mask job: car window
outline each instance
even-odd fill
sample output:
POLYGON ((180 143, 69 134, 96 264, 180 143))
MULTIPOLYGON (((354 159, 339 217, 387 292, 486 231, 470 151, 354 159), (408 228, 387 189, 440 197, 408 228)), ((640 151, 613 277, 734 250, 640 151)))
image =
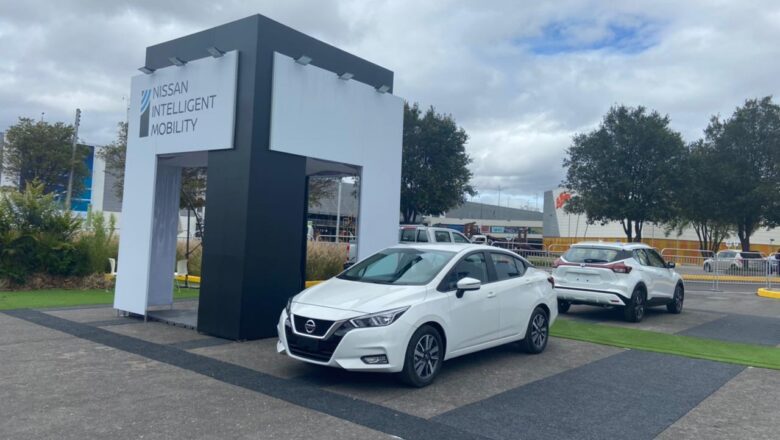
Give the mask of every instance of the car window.
POLYGON ((443 291, 448 291, 455 290, 458 281, 463 278, 468 277, 474 278, 480 280, 483 284, 488 282, 488 276, 487 265, 483 252, 479 252, 468 255, 458 262, 445 279, 443 285, 443 291))
POLYGON ((579 246, 570 248, 564 255, 563 257, 566 261, 576 263, 589 263, 593 264, 608 263, 627 258, 620 250, 598 247, 585 247, 579 246))
POLYGON ((419 229, 417 232, 417 242, 428 242, 428 236, 427 231, 423 229, 419 229))
POLYGON ((454 232, 452 233, 453 237, 453 241, 456 243, 470 243, 470 241, 463 235, 459 233, 454 232))
POLYGON ((741 252, 741 256, 746 259, 763 259, 763 258, 759 252, 741 252))
POLYGON ((509 255, 501 253, 495 253, 491 252, 490 254, 496 272, 497 280, 500 281, 521 276, 522 274, 518 269, 515 258, 509 255))
POLYGON ((518 271, 521 277, 526 271, 526 263, 518 258, 513 258, 515 261, 516 266, 518 271))
POLYGON ((665 268, 666 265, 662 257, 653 249, 646 249, 645 252, 646 252, 651 265, 655 267, 665 268))
POLYGON ((399 242, 415 242, 415 239, 416 229, 412 229, 411 228, 407 229, 401 229, 400 231, 399 242))
POLYGON ((448 232, 446 231, 435 231, 435 238, 436 242, 451 242, 450 236, 448 232))
POLYGON ((641 265, 645 266, 649 266, 651 265, 647 255, 643 249, 638 249, 634 251, 634 257, 641 265))
POLYGON ((337 277, 341 279, 382 284, 409 285, 423 285, 431 281, 452 258, 456 254, 452 252, 411 249, 399 249, 391 248, 377 253, 355 265, 337 277))

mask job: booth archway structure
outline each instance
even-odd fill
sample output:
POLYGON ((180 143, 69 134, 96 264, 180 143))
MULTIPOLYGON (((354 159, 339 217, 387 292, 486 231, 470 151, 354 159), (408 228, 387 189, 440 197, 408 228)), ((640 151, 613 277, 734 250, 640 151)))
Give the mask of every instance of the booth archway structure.
POLYGON ((172 304, 173 274, 182 166, 208 166, 201 288, 196 328, 201 332, 235 340, 275 337, 277 319, 288 298, 304 288, 306 243, 307 173, 359 174, 361 186, 359 195, 358 258, 396 243, 400 195, 403 101, 392 94, 393 72, 259 15, 254 16, 147 48, 144 74, 133 77, 132 85, 117 284, 114 306, 118 311, 146 315, 150 308, 172 304))

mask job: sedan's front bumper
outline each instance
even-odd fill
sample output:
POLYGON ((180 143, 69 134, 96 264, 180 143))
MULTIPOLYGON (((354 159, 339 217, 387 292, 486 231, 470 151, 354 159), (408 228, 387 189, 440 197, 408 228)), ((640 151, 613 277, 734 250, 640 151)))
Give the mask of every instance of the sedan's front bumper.
POLYGON ((293 329, 292 325, 286 326, 287 316, 286 311, 282 311, 277 328, 279 337, 277 344, 277 352, 286 353, 289 357, 312 364, 341 368, 353 371, 400 372, 403 368, 407 345, 413 329, 401 319, 386 327, 363 328, 351 329, 342 336, 334 334, 325 339, 319 339, 300 334, 293 329), (387 363, 379 364, 369 364, 363 361, 363 357, 383 355, 387 357, 387 363))

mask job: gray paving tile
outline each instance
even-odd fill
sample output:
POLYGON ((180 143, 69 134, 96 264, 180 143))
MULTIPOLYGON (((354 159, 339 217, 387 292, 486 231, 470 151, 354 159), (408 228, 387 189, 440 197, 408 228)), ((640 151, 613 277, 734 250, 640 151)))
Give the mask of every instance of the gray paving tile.
POLYGON ((740 366, 639 351, 627 351, 500 394, 494 397, 453 410, 432 419, 473 433, 498 439, 533 438, 601 439, 612 438, 652 439, 744 369, 740 366))
POLYGON ((741 315, 729 315, 725 317, 679 332, 683 335, 734 342, 774 346, 780 345, 780 318, 775 318, 741 315))
POLYGON ((776 439, 780 430, 780 420, 778 420, 778 402, 780 402, 780 371, 755 368, 747 368, 686 415, 663 432, 658 438, 666 440, 679 439, 776 439))

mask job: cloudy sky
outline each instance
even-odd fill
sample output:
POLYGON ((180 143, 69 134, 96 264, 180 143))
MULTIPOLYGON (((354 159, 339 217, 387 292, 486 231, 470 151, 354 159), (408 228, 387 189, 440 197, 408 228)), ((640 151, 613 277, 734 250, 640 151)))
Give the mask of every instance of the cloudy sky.
POLYGON ((468 151, 473 158, 474 183, 481 194, 475 199, 495 204, 500 186, 502 206, 534 206, 542 193, 562 180, 561 161, 573 134, 593 129, 612 104, 643 105, 672 116, 672 124, 689 142, 699 137, 712 114, 729 115, 745 98, 779 94, 780 85, 780 1, 764 1, 553 1, 388 1, 351 0, 329 1, 176 1, 156 0, 118 1, 91 0, 71 1, 1 0, 0 5, 0 132, 23 116, 71 123, 75 107, 83 109, 81 140, 98 144, 112 141, 117 122, 125 119, 129 79, 143 63, 144 47, 257 13, 260 13, 395 71, 395 94, 454 116, 470 135, 468 151))

